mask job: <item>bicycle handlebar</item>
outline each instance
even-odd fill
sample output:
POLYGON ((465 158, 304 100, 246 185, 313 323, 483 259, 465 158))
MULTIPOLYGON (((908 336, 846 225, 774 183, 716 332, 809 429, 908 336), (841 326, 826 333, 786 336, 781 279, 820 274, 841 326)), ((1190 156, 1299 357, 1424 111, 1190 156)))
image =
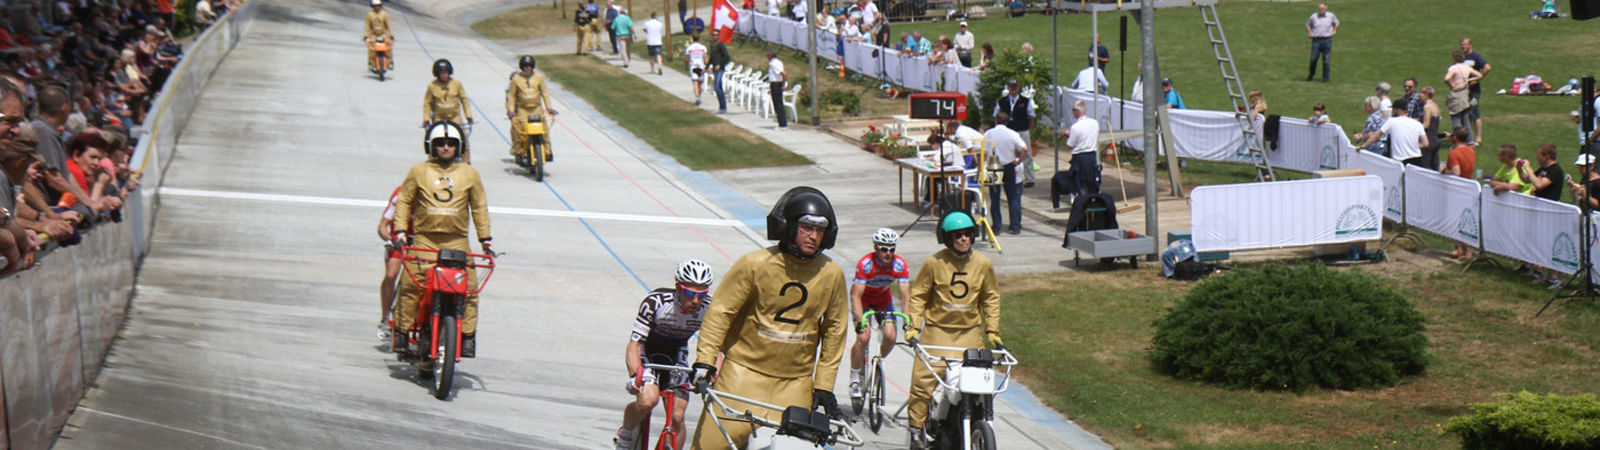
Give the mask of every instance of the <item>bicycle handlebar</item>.
MULTIPOLYGON (((874 310, 867 310, 862 315, 858 324, 858 328, 862 328, 866 327, 868 323, 868 319, 879 312, 874 310)), ((894 311, 889 311, 885 314, 898 317, 906 323, 910 323, 911 321, 910 317, 900 312, 894 311)))
MULTIPOLYGON (((771 404, 711 389, 707 389, 703 395, 708 399, 707 404, 715 404, 721 411, 721 415, 726 415, 739 420, 747 421, 760 426, 775 429, 779 429, 782 424, 776 421, 755 415, 748 410, 742 412, 725 405, 724 398, 775 411, 781 412, 786 409, 771 404)), ((830 437, 831 443, 854 447, 863 446, 865 442, 848 423, 842 420, 830 418, 829 422, 832 427, 830 437)), ((715 413, 712 418, 717 420, 720 429, 720 420, 715 413)), ((731 436, 729 440, 731 445, 731 436)))

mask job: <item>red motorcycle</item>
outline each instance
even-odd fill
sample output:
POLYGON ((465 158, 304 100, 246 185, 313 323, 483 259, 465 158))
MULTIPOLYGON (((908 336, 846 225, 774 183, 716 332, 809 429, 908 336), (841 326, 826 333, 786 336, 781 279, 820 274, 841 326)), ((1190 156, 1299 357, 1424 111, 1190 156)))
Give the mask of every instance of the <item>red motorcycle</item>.
POLYGON ((462 250, 424 248, 403 246, 405 275, 423 291, 418 300, 417 318, 409 329, 405 331, 408 347, 398 352, 400 360, 417 366, 421 379, 432 381, 432 395, 441 400, 446 399, 451 392, 456 365, 460 360, 460 346, 462 339, 460 327, 468 296, 480 293, 495 269, 494 255, 470 253, 462 250), (469 286, 468 268, 487 269, 477 286, 469 286), (425 254, 434 254, 432 259, 425 254))

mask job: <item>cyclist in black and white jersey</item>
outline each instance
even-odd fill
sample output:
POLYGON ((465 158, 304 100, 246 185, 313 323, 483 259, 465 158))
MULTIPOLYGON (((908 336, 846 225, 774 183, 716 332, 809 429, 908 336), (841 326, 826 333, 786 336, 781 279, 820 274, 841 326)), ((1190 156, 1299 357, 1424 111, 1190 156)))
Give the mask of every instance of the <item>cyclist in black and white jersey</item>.
POLYGON ((623 426, 619 428, 615 442, 617 449, 631 449, 638 433, 636 429, 641 421, 658 402, 663 385, 679 398, 671 414, 671 422, 679 437, 673 448, 682 448, 684 417, 687 407, 688 391, 674 388, 688 384, 687 375, 644 369, 644 362, 687 367, 690 363, 687 342, 700 328, 704 311, 703 306, 710 298, 711 268, 702 261, 690 259, 682 262, 676 271, 676 287, 655 289, 645 297, 639 306, 627 347, 625 361, 630 375, 625 389, 637 398, 625 407, 623 426))

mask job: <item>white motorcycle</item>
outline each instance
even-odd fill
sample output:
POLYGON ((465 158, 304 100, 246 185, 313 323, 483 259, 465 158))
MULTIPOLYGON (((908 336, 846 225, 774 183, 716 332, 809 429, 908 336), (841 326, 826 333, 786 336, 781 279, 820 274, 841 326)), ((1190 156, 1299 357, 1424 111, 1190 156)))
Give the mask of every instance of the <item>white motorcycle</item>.
POLYGON ((991 350, 912 344, 922 364, 935 375, 938 384, 932 393, 923 431, 931 449, 995 450, 996 440, 992 426, 994 397, 1009 387, 1011 367, 1017 364, 1017 360, 1005 349, 991 350), (931 355, 929 350, 962 352, 961 359, 931 355), (948 368, 942 373, 934 368, 936 363, 943 364, 948 368), (997 368, 1004 368, 1003 375, 997 368))
POLYGON ((714 405, 713 422, 732 448, 737 448, 724 425, 722 415, 734 422, 746 422, 755 427, 744 450, 810 450, 830 448, 835 445, 858 447, 865 443, 849 424, 841 420, 831 420, 824 414, 799 406, 780 407, 766 403, 711 389, 704 389, 704 403, 714 405), (755 415, 751 410, 739 411, 728 406, 723 399, 740 402, 760 408, 783 412, 781 422, 755 415))

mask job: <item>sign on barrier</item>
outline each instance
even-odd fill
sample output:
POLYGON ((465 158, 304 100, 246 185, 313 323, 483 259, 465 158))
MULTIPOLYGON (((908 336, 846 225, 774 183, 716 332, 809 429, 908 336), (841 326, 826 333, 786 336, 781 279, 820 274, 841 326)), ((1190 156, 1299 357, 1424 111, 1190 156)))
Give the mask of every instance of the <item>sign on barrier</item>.
POLYGON ((1405 168, 1401 162, 1369 152, 1353 152, 1349 159, 1350 168, 1362 169, 1369 175, 1377 176, 1383 180, 1384 190, 1384 217, 1398 223, 1404 223, 1405 201, 1403 181, 1405 168))
POLYGON ((1576 206, 1509 191, 1496 194, 1492 189, 1483 189, 1481 193, 1483 242, 1485 251, 1505 256, 1530 264, 1570 274, 1579 268, 1579 241, 1578 237, 1580 212, 1576 206))
POLYGON ((1478 182, 1456 176, 1443 174, 1415 166, 1407 165, 1404 170, 1403 190, 1405 198, 1404 215, 1406 224, 1432 232, 1475 248, 1479 247, 1482 240, 1480 220, 1480 192, 1482 188, 1478 182))
POLYGON ((1382 180, 1375 176, 1363 176, 1262 183, 1249 183, 1198 187, 1192 192, 1191 213, 1194 246, 1201 252, 1224 251, 1369 241, 1381 239, 1382 180))

